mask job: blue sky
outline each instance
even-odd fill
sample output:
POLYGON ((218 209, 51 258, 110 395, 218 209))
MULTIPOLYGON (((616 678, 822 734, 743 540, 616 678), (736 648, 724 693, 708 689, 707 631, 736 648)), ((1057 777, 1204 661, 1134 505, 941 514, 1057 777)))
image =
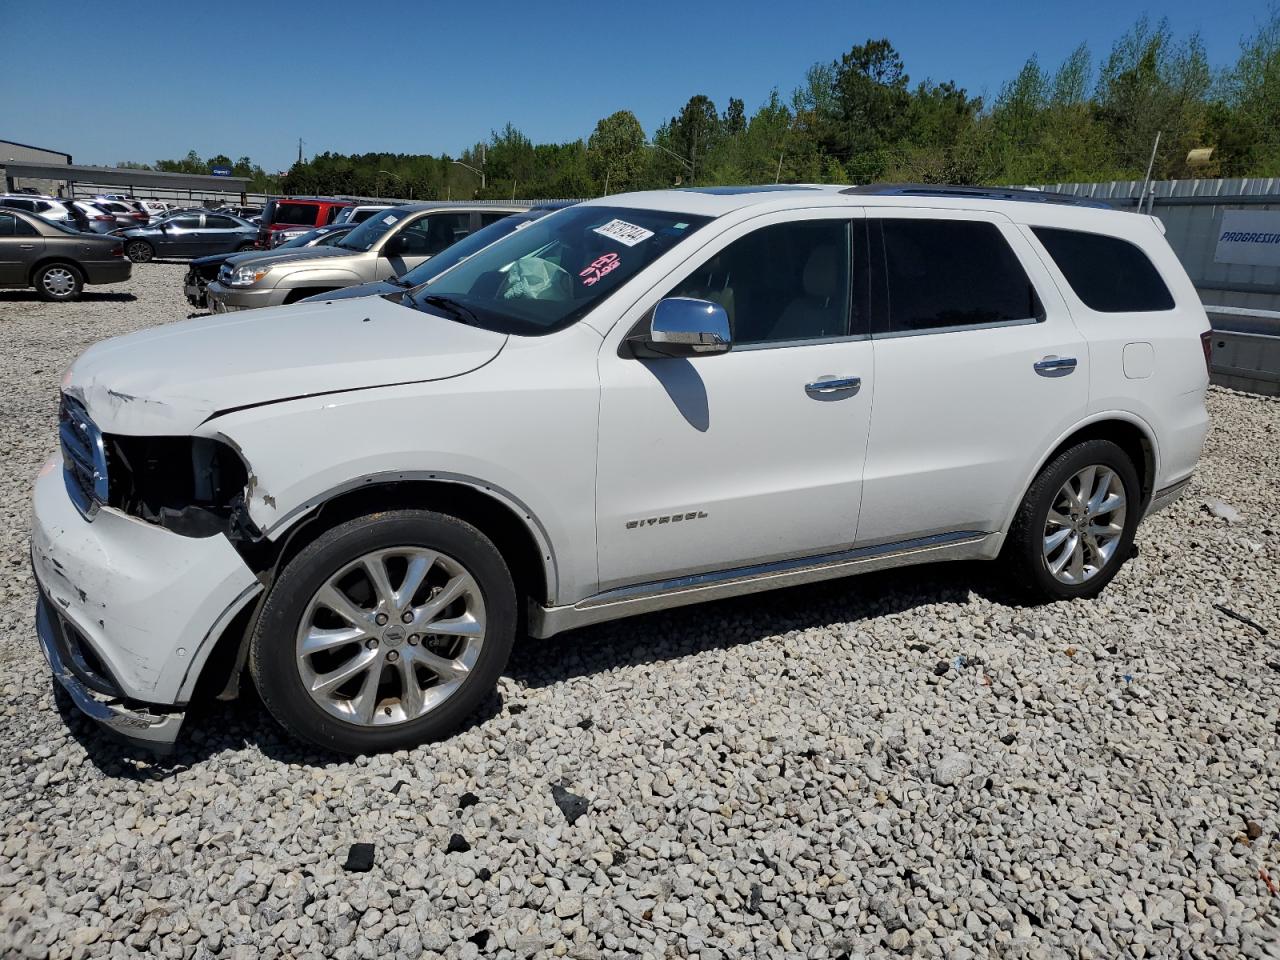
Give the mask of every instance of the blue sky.
POLYGON ((887 36, 901 52, 912 79, 952 79, 974 92, 993 97, 1032 52, 1051 68, 1083 40, 1099 60, 1142 12, 1168 17, 1176 36, 1199 30, 1215 67, 1235 60, 1241 37, 1253 32, 1267 11, 1262 0, 1165 0, 1160 5, 1097 0, 964 3, 793 1, 522 2, 256 2, 47 2, 8 0, 3 4, 4 52, 0 59, 0 138, 69 151, 79 163, 151 162, 185 154, 250 156, 270 170, 289 166, 302 136, 305 151, 455 153, 511 121, 536 142, 587 137, 598 119, 618 109, 633 109, 649 133, 695 93, 706 93, 722 110, 731 95, 743 98, 749 114, 776 87, 787 96, 814 61, 830 61, 868 37, 887 36))

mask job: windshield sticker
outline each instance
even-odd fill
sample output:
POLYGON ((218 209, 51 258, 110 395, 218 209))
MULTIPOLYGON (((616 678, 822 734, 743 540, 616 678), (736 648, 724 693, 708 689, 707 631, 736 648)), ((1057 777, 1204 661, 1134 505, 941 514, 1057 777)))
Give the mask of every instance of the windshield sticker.
POLYGON ((607 253, 596 259, 586 268, 579 273, 584 285, 590 287, 621 265, 621 261, 618 255, 614 253, 607 253))
POLYGON ((383 218, 383 222, 388 225, 393 225, 397 222, 397 218, 393 215, 388 215, 383 218))
POLYGON ((614 219, 608 223, 595 228, 594 232, 623 244, 628 247, 632 247, 654 236, 654 232, 619 219, 614 219))

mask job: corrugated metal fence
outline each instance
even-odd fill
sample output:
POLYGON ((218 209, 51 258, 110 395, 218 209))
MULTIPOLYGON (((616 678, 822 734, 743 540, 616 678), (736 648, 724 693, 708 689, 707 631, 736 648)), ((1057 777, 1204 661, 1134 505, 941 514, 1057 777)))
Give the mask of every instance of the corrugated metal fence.
POLYGON ((1240 178, 1155 181, 1142 199, 1143 181, 1040 184, 1039 189, 1105 200, 1120 209, 1149 210, 1165 225, 1167 237, 1199 292, 1215 330, 1213 367, 1214 381, 1236 388, 1275 395, 1280 393, 1280 267, 1220 262, 1215 260, 1224 211, 1244 209, 1280 212, 1280 178, 1240 178))
MULTIPOLYGON (((1240 178, 1236 179, 1206 179, 1154 182, 1151 212, 1164 223, 1168 239, 1206 303, 1235 307, 1251 307, 1272 311, 1280 311, 1280 267, 1217 263, 1214 259, 1224 209, 1280 210, 1280 178, 1240 178)), ((1143 185, 1141 180, 1094 183, 1064 183, 1040 185, 1043 190, 1104 199, 1121 209, 1136 209, 1143 185)))

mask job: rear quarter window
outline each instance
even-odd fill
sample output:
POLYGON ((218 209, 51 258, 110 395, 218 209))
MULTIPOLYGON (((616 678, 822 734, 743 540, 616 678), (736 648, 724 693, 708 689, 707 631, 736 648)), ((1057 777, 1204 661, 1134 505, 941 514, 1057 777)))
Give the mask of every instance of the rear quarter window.
POLYGON ((1093 311, 1108 313, 1145 312, 1172 310, 1175 305, 1170 291, 1152 262, 1143 250, 1129 241, 1101 234, 1056 228, 1032 227, 1032 231, 1050 255, 1078 298, 1093 311))

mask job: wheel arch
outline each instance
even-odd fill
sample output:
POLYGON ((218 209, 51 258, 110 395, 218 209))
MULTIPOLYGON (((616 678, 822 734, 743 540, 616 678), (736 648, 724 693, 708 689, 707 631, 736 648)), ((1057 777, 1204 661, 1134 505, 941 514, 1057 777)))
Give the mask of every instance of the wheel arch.
POLYGON ((1159 468, 1159 449, 1154 432, 1147 422, 1129 411, 1106 411, 1095 414, 1066 430, 1036 463, 1022 483, 1019 494, 1008 513, 1002 531, 1007 532, 1025 493, 1046 464, 1050 462, 1068 448, 1091 439, 1110 440, 1122 448, 1133 462, 1142 486, 1141 509, 1142 514, 1150 502, 1159 468))
POLYGON ((477 479, 440 475, 399 474, 368 477, 320 495, 274 526, 266 539, 255 544, 241 543, 236 547, 265 588, 225 626, 195 677, 185 686, 193 699, 212 696, 231 700, 237 695, 248 652, 248 645, 259 611, 279 571, 308 544, 328 530, 355 517, 396 509, 428 509, 458 517, 476 527, 494 543, 510 568, 517 590, 521 628, 526 611, 525 597, 539 604, 553 604, 558 588, 555 555, 543 526, 522 502, 505 491, 477 479))
POLYGON ((85 270, 78 262, 73 259, 55 254, 48 254, 40 258, 33 264, 28 273, 28 286, 34 286, 36 275, 47 266, 60 265, 73 269, 81 279, 82 283, 87 281, 87 274, 85 270))

